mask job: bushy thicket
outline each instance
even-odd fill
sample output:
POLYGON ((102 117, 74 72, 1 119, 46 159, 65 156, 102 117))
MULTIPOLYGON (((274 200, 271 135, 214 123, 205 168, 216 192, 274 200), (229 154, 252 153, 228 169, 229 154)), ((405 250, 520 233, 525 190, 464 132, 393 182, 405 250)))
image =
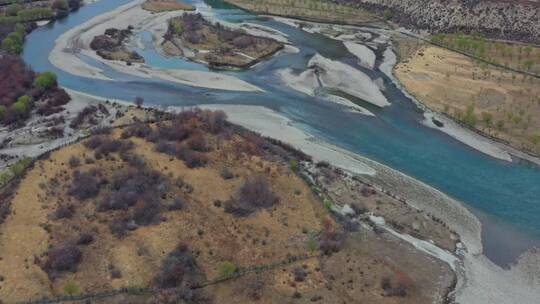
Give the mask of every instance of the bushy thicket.
POLYGON ((226 205, 226 211, 233 213, 240 216, 245 216, 250 214, 261 208, 270 208, 280 201, 279 200, 278 196, 271 190, 267 180, 264 176, 256 176, 246 180, 239 188, 234 196, 226 205))
POLYGON ((80 200, 85 200, 96 197, 99 193, 101 185, 97 177, 98 172, 94 171, 86 172, 74 171, 73 176, 72 183, 69 192, 69 194, 75 197, 80 200))
POLYGON ((203 167, 208 161, 208 157, 204 154, 212 149, 209 142, 207 133, 214 134, 218 134, 223 131, 227 123, 225 113, 221 111, 212 111, 195 109, 174 114, 170 117, 170 121, 158 123, 154 129, 145 124, 135 124, 125 129, 122 133, 122 138, 128 138, 132 136, 146 139, 147 141, 155 143, 155 147, 156 151, 175 157, 184 161, 189 168, 203 167))
POLYGON ((43 269, 49 276, 52 279, 56 278, 61 272, 76 272, 78 264, 82 261, 82 253, 80 249, 72 242, 66 242, 50 249, 46 254, 47 257, 45 262, 42 266, 43 269))
POLYGON ((185 244, 180 244, 171 252, 165 257, 154 281, 156 286, 163 289, 183 287, 190 288, 198 284, 202 278, 202 276, 193 257, 185 244))
POLYGON ((26 65, 21 59, 15 56, 5 55, 0 57, 0 106, 8 107, 20 96, 24 95, 27 91, 31 89, 35 75, 33 71, 29 68, 26 65))
POLYGON ((90 138, 84 142, 84 146, 89 149, 94 150, 96 158, 100 158, 104 155, 108 155, 111 153, 125 153, 133 148, 133 142, 126 140, 116 140, 104 135, 95 135, 90 138))
POLYGON ((89 105, 84 108, 77 115, 70 123, 70 127, 75 129, 76 128, 80 127, 84 122, 87 122, 92 125, 95 125, 99 122, 94 118, 99 109, 99 111, 104 114, 108 114, 108 110, 105 108, 101 107, 97 107, 93 105, 89 105))
POLYGON ((323 221, 321 234, 319 240, 319 248, 323 253, 328 255, 334 252, 338 252, 340 249, 343 242, 344 235, 337 230, 334 226, 330 220, 327 219, 323 221))
POLYGON ((138 224, 147 225, 151 223, 155 216, 159 213, 160 203, 160 198, 168 189, 168 182, 158 171, 146 169, 139 169, 129 168, 116 173, 112 178, 110 185, 111 194, 104 198, 99 205, 99 210, 103 211, 108 210, 126 210, 131 207, 135 206, 134 214, 134 218, 138 224))

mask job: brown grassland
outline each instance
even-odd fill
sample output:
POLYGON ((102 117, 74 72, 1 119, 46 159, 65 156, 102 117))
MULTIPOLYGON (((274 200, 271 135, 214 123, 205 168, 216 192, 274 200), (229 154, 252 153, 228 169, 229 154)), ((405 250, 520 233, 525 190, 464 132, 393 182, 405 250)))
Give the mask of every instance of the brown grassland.
POLYGON ((439 47, 424 45, 410 56, 401 61, 395 68, 395 74, 408 91, 414 95, 420 101, 433 110, 444 113, 469 126, 497 138, 504 140, 514 147, 531 152, 538 155, 540 151, 540 79, 479 63, 468 57, 439 47))
POLYGON ((265 0, 261 1, 247 0, 225 0, 230 3, 244 9, 261 14, 267 14, 295 18, 317 22, 357 25, 364 25, 367 23, 376 23, 380 25, 385 25, 382 21, 374 15, 366 11, 346 6, 319 0, 311 1, 275 0, 265 0))
POLYGON ((194 6, 184 3, 173 0, 147 0, 142 6, 143 9, 156 13, 171 11, 180 10, 192 11, 195 10, 194 6))
MULTIPOLYGON (((355 303, 366 302, 389 303, 430 303, 446 294, 452 285, 454 276, 448 265, 416 250, 411 246, 381 231, 366 229, 347 230, 328 211, 306 182, 298 175, 295 162, 310 159, 285 145, 268 140, 225 122, 224 115, 217 112, 195 111, 173 116, 170 121, 148 124, 138 123, 134 125, 99 131, 88 139, 53 152, 37 161, 15 187, 9 201, 11 213, 0 226, 0 297, 5 304, 45 297, 50 298, 68 294, 86 294, 128 287, 154 288, 156 294, 143 296, 123 295, 96 300, 95 303, 239 303, 355 303), (209 281, 254 266, 270 265, 282 261, 292 262, 260 273, 253 273, 202 288, 193 288, 209 281), (296 261, 290 257, 305 257, 296 261)), ((410 213, 406 208, 393 211, 383 205, 402 204, 388 199, 380 207, 375 198, 381 195, 370 190, 363 212, 380 210, 379 214, 410 213)), ((419 234, 434 231, 429 237, 451 249, 453 245, 440 240, 449 235, 426 216, 422 228, 415 227, 419 234)), ((319 170, 333 170, 326 166, 319 170)))

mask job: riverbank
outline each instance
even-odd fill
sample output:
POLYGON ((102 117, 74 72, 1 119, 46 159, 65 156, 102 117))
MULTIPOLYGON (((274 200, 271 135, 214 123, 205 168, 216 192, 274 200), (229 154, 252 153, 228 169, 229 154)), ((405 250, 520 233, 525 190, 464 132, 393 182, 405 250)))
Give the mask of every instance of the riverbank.
POLYGON ((77 76, 105 80, 113 80, 106 75, 104 70, 84 62, 80 56, 86 56, 96 60, 117 71, 134 76, 148 79, 155 78, 180 84, 221 90, 261 92, 261 89, 235 77, 207 71, 197 71, 177 69, 172 70, 160 69, 137 63, 127 65, 120 62, 104 59, 99 56, 89 47, 90 43, 95 36, 103 34, 107 28, 126 28, 131 25, 136 33, 144 31, 151 32, 156 45, 161 43, 162 37, 166 30, 168 20, 173 17, 181 15, 184 11, 176 11, 153 14, 139 7, 145 0, 136 0, 107 13, 96 17, 62 34, 56 41, 55 47, 49 55, 50 62, 59 69, 77 76))

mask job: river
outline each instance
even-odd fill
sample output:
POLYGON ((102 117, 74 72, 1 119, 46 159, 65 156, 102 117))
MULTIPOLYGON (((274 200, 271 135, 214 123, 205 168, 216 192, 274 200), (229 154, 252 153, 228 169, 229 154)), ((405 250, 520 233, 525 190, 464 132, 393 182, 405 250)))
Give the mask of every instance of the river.
MULTIPOLYGON (((342 42, 330 39, 318 34, 311 34, 275 21, 259 19, 248 13, 217 1, 193 1, 201 11, 213 14, 216 18, 232 22, 247 20, 268 26, 287 34, 290 41, 300 49, 299 53, 278 55, 246 71, 232 71, 222 72, 236 77, 263 88, 265 92, 235 92, 206 89, 149 79, 143 79, 119 73, 101 66, 114 81, 89 79, 68 74, 54 67, 47 58, 54 46, 54 40, 68 30, 98 15, 103 14, 131 0, 102 0, 86 6, 66 18, 40 28, 28 35, 23 58, 36 71, 50 70, 58 74, 60 84, 71 89, 109 98, 131 100, 136 96, 142 96, 147 103, 166 106, 186 106, 202 104, 237 104, 260 105, 270 108, 292 120, 296 126, 316 137, 352 152, 365 156, 409 175, 437 189, 462 202, 481 219, 483 226, 483 242, 486 256, 500 265, 509 265, 518 254, 540 241, 540 171, 537 167, 522 161, 508 162, 490 157, 471 148, 436 130, 426 127, 421 123, 423 117, 414 104, 378 69, 371 71, 358 66, 354 57, 347 51, 342 42), (308 61, 317 52, 328 58, 341 61, 360 69, 374 79, 383 78, 385 88, 384 94, 392 105, 381 109, 364 102, 363 106, 377 116, 373 117, 347 111, 338 105, 308 96, 288 88, 282 84, 276 75, 276 71, 285 68, 304 70, 308 61)), ((147 64, 157 67, 207 70, 206 66, 177 59, 162 58, 147 44, 145 48, 137 50, 145 57, 147 64)), ((88 63, 98 64, 89 59, 85 58, 88 63)))

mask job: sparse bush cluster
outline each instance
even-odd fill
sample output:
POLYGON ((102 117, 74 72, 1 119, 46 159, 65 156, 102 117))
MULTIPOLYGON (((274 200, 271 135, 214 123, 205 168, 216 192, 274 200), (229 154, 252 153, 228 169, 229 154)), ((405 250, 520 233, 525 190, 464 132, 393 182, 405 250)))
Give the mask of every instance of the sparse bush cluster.
POLYGON ((97 107, 93 105, 90 105, 85 107, 82 111, 78 113, 76 117, 71 121, 70 126, 70 127, 74 129, 80 127, 85 121, 92 125, 96 125, 98 122, 95 117, 95 115, 98 111, 98 107, 97 107))
POLYGON ((256 176, 251 178, 250 178, 243 183, 237 191, 236 195, 226 204, 226 211, 233 213, 239 216, 246 216, 261 208, 270 208, 279 202, 279 197, 271 190, 267 180, 264 176, 256 176))
POLYGON ((223 131, 226 124, 226 115, 221 111, 213 111, 194 109, 195 110, 184 111, 177 114, 173 114, 170 121, 158 123, 154 129, 143 123, 133 125, 125 129, 122 134, 122 138, 128 138, 132 136, 143 138, 150 142, 154 142, 156 151, 167 154, 180 159, 190 168, 202 167, 208 162, 208 158, 205 153, 211 151, 211 144, 209 143, 207 133, 218 134, 223 131))
POLYGON ((138 225, 149 225, 156 222, 161 209, 161 202, 160 198, 165 194, 168 188, 168 182, 159 172, 147 169, 139 170, 129 168, 119 172, 114 175, 110 184, 111 189, 111 193, 101 200, 98 206, 98 210, 102 211, 113 210, 126 210, 131 207, 133 207, 131 219, 138 225))
POLYGON ((96 158, 99 159, 104 155, 108 155, 112 153, 119 153, 123 154, 128 152, 129 150, 133 148, 133 142, 126 140, 119 140, 111 139, 110 137, 101 135, 94 135, 84 142, 84 146, 89 149, 94 150, 96 158))

